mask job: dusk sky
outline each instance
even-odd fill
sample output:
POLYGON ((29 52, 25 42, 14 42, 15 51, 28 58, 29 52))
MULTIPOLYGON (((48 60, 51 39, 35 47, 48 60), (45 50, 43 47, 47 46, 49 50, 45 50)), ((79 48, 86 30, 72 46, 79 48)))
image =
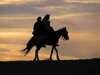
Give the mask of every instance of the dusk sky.
MULTIPOLYGON (((0 61, 6 61, 25 60, 33 60, 35 56, 35 48, 34 46, 28 55, 24 57, 24 54, 19 51, 25 48, 27 43, 32 36, 33 26, 36 21, 37 17, 40 16, 43 18, 46 14, 50 14, 50 16, 51 26, 56 30, 60 29, 61 28, 66 27, 69 33, 69 40, 65 41, 61 39, 60 38, 59 45, 61 46, 57 47, 60 59, 63 60, 67 60, 74 59, 72 60, 79 59, 83 59, 100 58, 100 0, 0 0, 0 61)), ((49 58, 52 46, 47 46, 47 48, 42 48, 39 52, 39 56, 40 60, 44 60, 49 58)), ((54 50, 53 59, 56 60, 56 55, 54 50)))

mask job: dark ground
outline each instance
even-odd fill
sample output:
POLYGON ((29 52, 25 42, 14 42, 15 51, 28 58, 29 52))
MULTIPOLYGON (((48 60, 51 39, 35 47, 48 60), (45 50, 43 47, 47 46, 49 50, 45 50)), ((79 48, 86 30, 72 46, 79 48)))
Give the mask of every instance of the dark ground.
POLYGON ((89 59, 91 60, 87 59, 89 60, 70 60, 54 61, 45 60, 43 61, 35 61, 37 62, 29 61, 14 61, 4 62, 0 62, 0 75, 59 75, 57 74, 62 75, 100 75, 100 59, 89 59))

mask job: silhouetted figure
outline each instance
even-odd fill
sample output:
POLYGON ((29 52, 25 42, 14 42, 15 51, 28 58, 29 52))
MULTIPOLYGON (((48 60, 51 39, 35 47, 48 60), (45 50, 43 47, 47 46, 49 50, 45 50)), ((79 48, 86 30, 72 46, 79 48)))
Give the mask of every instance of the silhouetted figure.
MULTIPOLYGON (((50 39, 51 38, 53 39, 51 40, 57 41, 57 37, 58 38, 56 34, 55 35, 53 27, 50 26, 50 20, 49 22, 50 16, 49 14, 46 14, 42 21, 43 21, 45 28, 46 29, 48 34, 50 35, 48 35, 50 39)), ((57 46, 59 46, 58 44, 57 46)))
MULTIPOLYGON (((34 30, 32 34, 35 36, 36 35, 46 35, 46 30, 44 24, 41 20, 41 17, 39 17, 38 16, 37 21, 34 25, 33 30, 34 30)), ((46 47, 44 44, 43 47, 46 47)))
POLYGON ((29 52, 33 46, 36 46, 35 55, 34 61, 36 61, 36 58, 39 62, 38 52, 43 46, 44 44, 49 45, 53 46, 52 47, 51 55, 50 56, 50 60, 52 60, 52 54, 54 50, 55 49, 58 61, 59 60, 60 60, 58 55, 58 51, 56 47, 58 42, 59 42, 59 39, 61 36, 65 39, 63 40, 68 40, 69 39, 67 29, 66 31, 66 27, 61 29, 60 29, 56 31, 55 30, 55 34, 56 34, 58 38, 57 41, 54 41, 52 38, 46 39, 46 37, 42 35, 38 35, 37 38, 41 39, 40 40, 38 43, 38 40, 36 40, 33 36, 27 44, 26 48, 22 50, 21 51, 25 53, 25 55, 29 53, 29 52), (44 39, 41 40, 42 37, 44 39), (34 40, 35 40, 37 41, 33 41, 34 40), (33 43, 32 44, 32 42, 33 42, 33 43))
POLYGON ((38 16, 37 21, 34 25, 33 30, 34 30, 32 34, 35 36, 36 35, 41 35, 45 34, 46 30, 44 24, 41 20, 41 17, 39 17, 38 16))
POLYGON ((55 30, 50 26, 50 20, 49 22, 50 15, 47 14, 43 19, 41 22, 41 17, 39 17, 38 16, 37 21, 34 25, 34 30, 33 35, 34 35, 29 41, 27 44, 27 47, 21 51, 25 52, 25 55, 28 54, 28 53, 34 45, 35 46, 36 46, 35 56, 34 61, 37 60, 35 59, 39 60, 38 53, 39 50, 43 47, 45 47, 45 45, 51 45, 52 47, 51 55, 50 56, 50 60, 52 60, 52 55, 54 48, 55 50, 57 55, 57 59, 59 60, 58 51, 56 47, 59 45, 57 45, 59 41, 59 39, 61 36, 66 40, 68 40, 69 39, 67 29, 66 31, 66 27, 58 30, 57 31, 53 31, 55 30))
POLYGON ((42 21, 44 24, 47 31, 54 31, 54 30, 50 25, 50 20, 49 22, 50 15, 48 14, 46 15, 45 16, 42 21))

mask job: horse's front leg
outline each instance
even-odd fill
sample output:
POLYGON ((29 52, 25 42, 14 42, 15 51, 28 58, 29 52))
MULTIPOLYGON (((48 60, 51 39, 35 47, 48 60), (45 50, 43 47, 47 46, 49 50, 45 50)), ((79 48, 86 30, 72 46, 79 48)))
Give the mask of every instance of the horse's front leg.
POLYGON ((59 57, 57 48, 55 47, 56 54, 57 56, 57 60, 60 60, 59 57))
POLYGON ((52 48, 50 58, 50 60, 52 60, 52 56, 54 48, 53 46, 52 48))
POLYGON ((35 50, 35 59, 34 57, 33 61, 36 61, 37 57, 37 50, 35 50))

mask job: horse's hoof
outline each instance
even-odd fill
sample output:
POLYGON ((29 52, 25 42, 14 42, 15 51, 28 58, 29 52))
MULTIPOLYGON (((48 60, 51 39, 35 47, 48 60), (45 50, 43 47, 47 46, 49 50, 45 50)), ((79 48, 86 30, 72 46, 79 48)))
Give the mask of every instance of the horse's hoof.
POLYGON ((32 60, 35 61, 36 61, 36 59, 32 60))
POLYGON ((39 61, 41 60, 36 60, 39 61))
POLYGON ((58 59, 56 60, 60 61, 62 60, 58 59))
POLYGON ((49 58, 50 61, 53 61, 52 58, 49 58))

